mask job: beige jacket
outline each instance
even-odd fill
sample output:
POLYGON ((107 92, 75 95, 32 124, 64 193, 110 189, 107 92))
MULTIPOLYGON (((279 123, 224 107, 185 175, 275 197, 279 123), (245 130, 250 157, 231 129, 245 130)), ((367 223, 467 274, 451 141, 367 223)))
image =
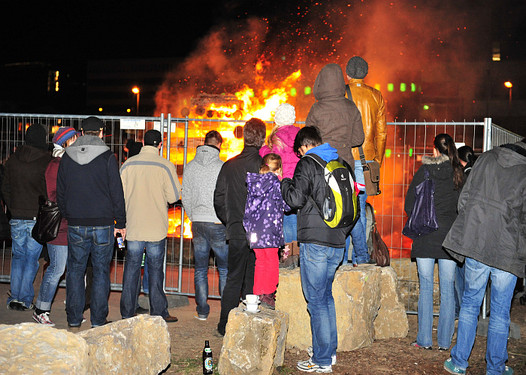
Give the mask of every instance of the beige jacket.
POLYGON ((126 238, 131 241, 159 241, 167 237, 168 227, 168 203, 173 203, 180 198, 181 187, 173 164, 159 155, 159 150, 152 146, 143 146, 139 154, 128 159, 122 166, 120 171, 124 193, 127 219, 126 238))
MULTIPOLYGON (((386 143, 387 132, 384 99, 379 91, 363 83, 363 79, 349 79, 349 86, 353 100, 361 114, 362 123, 365 135, 365 139, 362 146, 366 160, 374 160, 381 164, 384 156, 386 143)), ((359 149, 354 146, 352 153, 355 160, 360 160, 359 149)))

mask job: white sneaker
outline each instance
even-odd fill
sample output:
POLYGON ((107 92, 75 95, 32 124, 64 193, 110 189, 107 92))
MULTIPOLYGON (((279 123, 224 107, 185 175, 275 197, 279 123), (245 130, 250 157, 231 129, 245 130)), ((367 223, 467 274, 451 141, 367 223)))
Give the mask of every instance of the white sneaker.
POLYGON ((40 314, 37 314, 36 311, 33 314, 33 318, 37 323, 49 326, 55 326, 55 323, 52 322, 49 317, 49 312, 44 312, 40 314))
POLYGON ((332 366, 330 365, 324 366, 313 363, 311 359, 308 360, 304 361, 299 361, 297 364, 297 369, 304 372, 329 373, 332 373, 332 366))
MULTIPOLYGON (((313 348, 314 347, 310 346, 307 348, 307 352, 310 358, 312 358, 313 354, 313 348)), ((337 363, 336 354, 335 354, 331 356, 331 365, 336 365, 337 363)))

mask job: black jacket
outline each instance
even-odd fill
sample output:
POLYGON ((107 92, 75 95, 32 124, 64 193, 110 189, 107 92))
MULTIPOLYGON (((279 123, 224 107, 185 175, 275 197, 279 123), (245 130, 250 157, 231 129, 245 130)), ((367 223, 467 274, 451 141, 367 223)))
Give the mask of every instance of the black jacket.
POLYGON ((224 163, 218 176, 214 193, 214 206, 217 216, 226 227, 227 240, 234 239, 246 239, 245 230, 243 226, 243 220, 247 195, 247 189, 246 182, 247 172, 258 173, 262 163, 262 159, 259 153, 259 148, 252 146, 245 146, 241 153, 233 158, 224 163))
POLYGON ((443 243, 444 247, 457 259, 462 260, 465 255, 489 266, 503 270, 523 278, 525 277, 526 253, 526 143, 518 142, 514 144, 518 150, 523 149, 522 154, 505 146, 495 148, 482 154, 477 160, 461 193, 458 205, 459 214, 443 243))
POLYGON ((2 192, 6 203, 14 219, 35 219, 38 213, 39 201, 39 195, 47 196, 45 176, 45 171, 52 158, 50 154, 46 151, 32 146, 25 145, 18 148, 12 156, 7 161, 5 165, 5 174, 2 186, 2 192))
POLYGON ((86 135, 78 138, 76 142, 67 148, 61 160, 57 177, 57 199, 60 210, 68 221, 69 226, 104 226, 113 225, 117 228, 121 229, 125 227, 126 220, 123 190, 117 160, 111 151, 99 137, 86 135))
POLYGON ((442 243, 457 215, 457 206, 459 191, 455 189, 453 178, 453 169, 447 155, 441 155, 437 157, 424 156, 422 160, 423 165, 419 168, 415 174, 407 192, 405 200, 405 211, 409 217, 413 209, 415 198, 414 193, 415 187, 424 180, 424 169, 428 170, 431 178, 435 183, 435 188, 434 201, 439 229, 436 231, 413 240, 411 258, 421 258, 452 259, 446 251, 442 248, 442 243))
POLYGON ((317 208, 322 207, 325 195, 325 188, 326 184, 324 180, 323 170, 312 158, 304 157, 297 164, 292 180, 288 178, 283 179, 281 187, 284 200, 290 207, 298 209, 297 217, 298 239, 299 243, 312 243, 325 246, 341 248, 345 246, 346 239, 352 227, 338 228, 330 228, 323 220, 317 208), (316 202, 317 207, 313 204, 316 202))

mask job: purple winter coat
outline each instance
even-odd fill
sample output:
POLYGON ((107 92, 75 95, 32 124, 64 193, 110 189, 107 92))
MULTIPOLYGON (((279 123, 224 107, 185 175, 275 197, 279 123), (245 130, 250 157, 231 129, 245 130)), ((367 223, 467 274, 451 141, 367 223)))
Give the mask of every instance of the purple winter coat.
POLYGON ((299 160, 298 156, 294 152, 293 147, 295 138, 299 130, 299 128, 293 125, 286 125, 279 128, 273 136, 279 139, 274 141, 273 149, 271 149, 265 144, 259 151, 260 156, 263 157, 270 153, 274 153, 280 156, 282 160, 283 170, 283 178, 292 178, 294 173, 295 167, 299 160))
POLYGON ((280 181, 274 173, 261 174, 248 172, 246 180, 247 184, 247 198, 243 223, 250 248, 267 248, 280 247, 284 245, 283 228, 283 216, 285 211, 289 211, 291 209, 284 201, 281 194, 280 181))

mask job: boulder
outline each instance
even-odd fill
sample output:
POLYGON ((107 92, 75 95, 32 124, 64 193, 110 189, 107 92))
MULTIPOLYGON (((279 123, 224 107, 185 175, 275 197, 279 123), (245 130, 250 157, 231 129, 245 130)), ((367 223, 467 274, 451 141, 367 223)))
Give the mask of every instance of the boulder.
POLYGON ((260 311, 256 313, 246 312, 242 306, 230 311, 218 365, 219 374, 235 375, 240 374, 253 374, 268 375, 273 374, 275 368, 283 364, 289 316, 284 312, 260 307, 260 311))
POLYGON ((66 330, 59 329, 35 323, 23 323, 15 325, 0 325, 0 373, 9 374, 89 374, 88 365, 91 361, 88 356, 88 345, 81 337, 66 330))
POLYGON ((395 271, 390 267, 381 267, 380 288, 380 308, 377 316, 374 322, 374 333, 375 339, 402 338, 406 337, 409 330, 409 326, 404 304, 401 301, 398 285, 398 280, 395 271))
MULTIPOLYGON (((396 273, 389 267, 379 267, 371 265, 361 265, 357 267, 350 265, 344 265, 337 270, 333 285, 333 295, 335 302, 338 336, 338 351, 348 351, 371 345, 375 338, 406 337, 408 329, 408 323, 404 308, 400 301, 397 288, 396 273)), ((290 270, 280 269, 280 280, 276 298, 276 309, 287 313, 291 317, 288 331, 286 344, 287 348, 295 347, 303 350, 312 345, 310 322, 310 317, 307 310, 307 304, 302 292, 299 269, 290 270)))
POLYGON ((167 368, 170 363, 170 338, 166 322, 159 316, 152 316, 145 314, 131 318, 120 320, 106 325, 80 332, 76 334, 87 342, 90 359, 87 373, 92 374, 157 374, 167 368))

